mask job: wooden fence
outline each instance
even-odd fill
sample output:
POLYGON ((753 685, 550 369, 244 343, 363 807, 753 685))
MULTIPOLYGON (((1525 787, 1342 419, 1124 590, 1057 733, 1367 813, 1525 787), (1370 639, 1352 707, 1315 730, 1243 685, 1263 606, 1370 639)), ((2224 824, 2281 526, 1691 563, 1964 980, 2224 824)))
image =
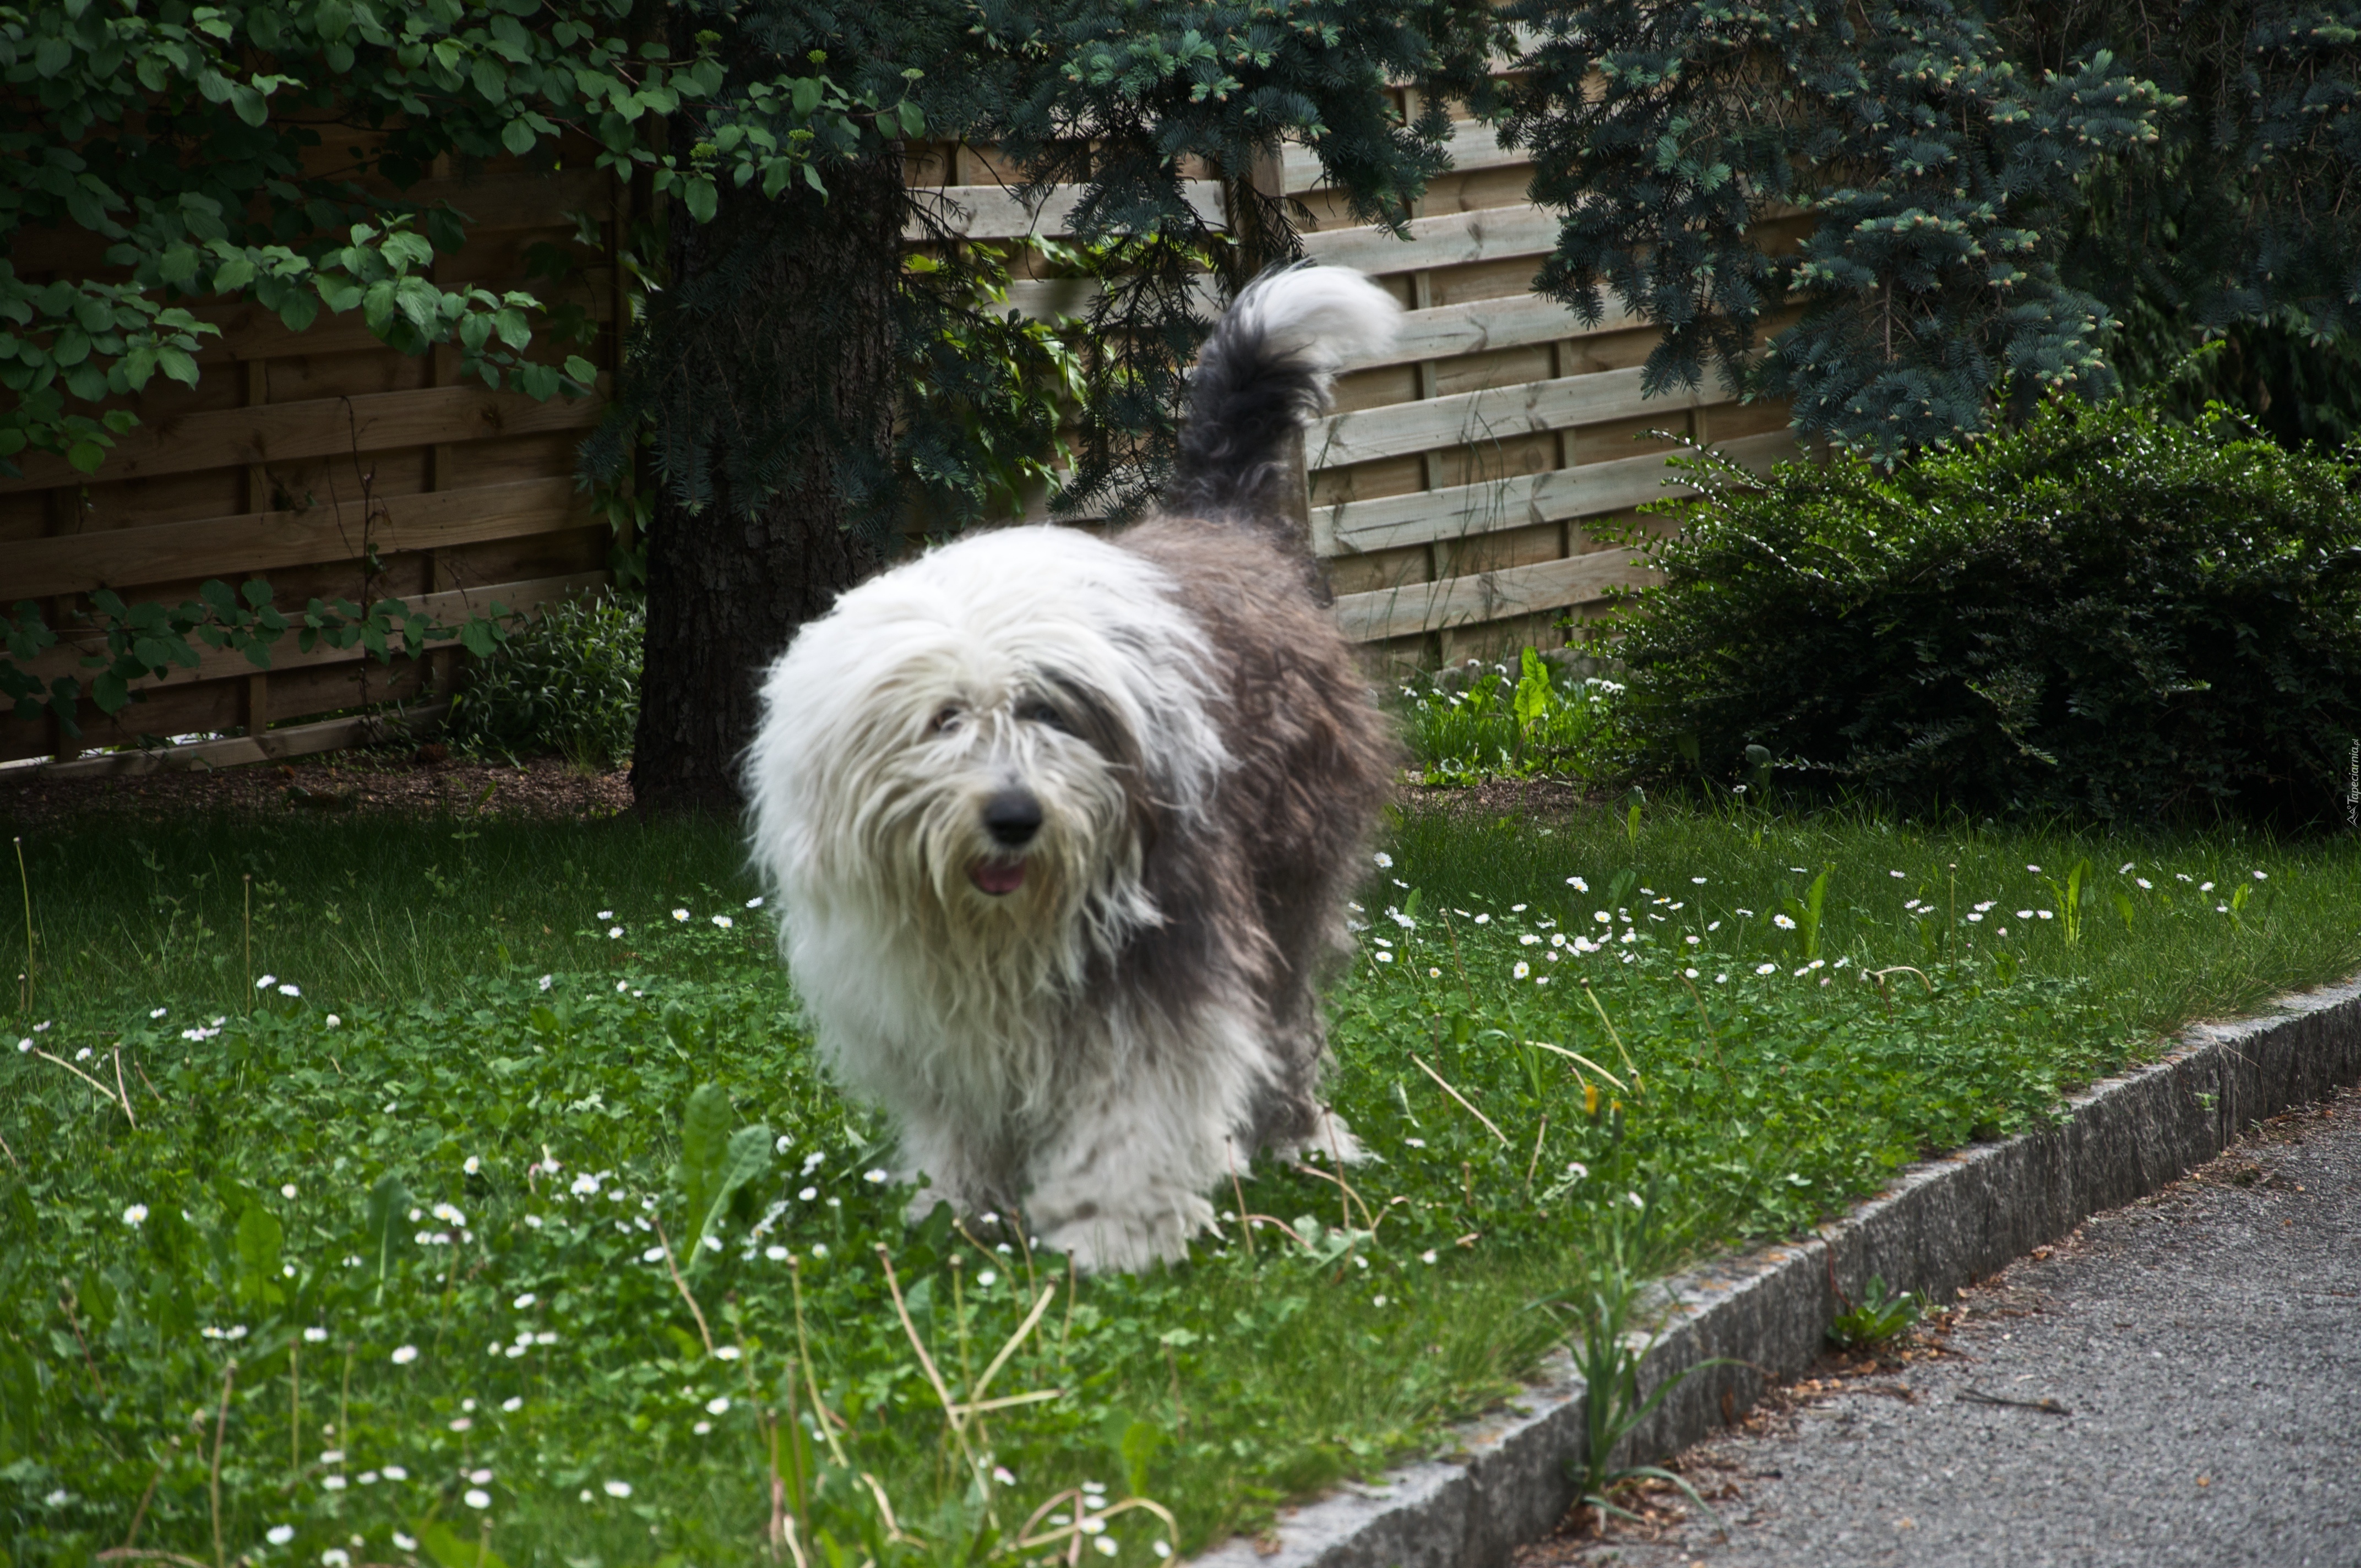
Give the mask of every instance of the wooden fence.
MULTIPOLYGON (((1307 439, 1310 508, 1316 546, 1329 561, 1342 624, 1383 660, 1434 663, 1524 641, 1558 641, 1557 621, 1594 611, 1608 589, 1642 578, 1631 554, 1598 537, 1665 490, 1664 430, 1711 443, 1754 467, 1794 450, 1783 405, 1733 403, 1713 385, 1687 395, 1642 399, 1639 371, 1656 330, 1615 314, 1591 329, 1529 288, 1557 221, 1524 199, 1531 167, 1478 125, 1462 124, 1453 138, 1456 170, 1434 184, 1401 238, 1349 222, 1308 149, 1292 150, 1268 173, 1307 212, 1309 256, 1378 277, 1408 308, 1398 345, 1339 378, 1337 407, 1307 439)), ((37 600, 60 625, 93 588, 178 603, 205 579, 268 573, 282 606, 322 598, 401 597, 452 618, 501 604, 520 610, 604 583, 609 536, 573 482, 576 445, 601 412, 598 400, 542 402, 459 381, 451 350, 413 358, 386 349, 350 314, 292 334, 259 306, 201 310, 224 331, 204 343, 196 389, 156 381, 138 402, 143 422, 88 479, 42 457, 0 485, 0 603, 37 600)), ((141 685, 145 697, 110 721, 84 705, 82 748, 148 747, 175 735, 225 735, 192 753, 220 763, 346 745, 368 732, 365 718, 289 722, 400 698, 432 715, 453 654, 386 666, 350 652, 281 646, 266 674, 232 653, 141 685)), ((599 327, 593 360, 612 367, 614 324, 626 308, 613 253, 628 192, 604 174, 508 172, 414 191, 476 217, 468 247, 439 263, 438 281, 519 287, 533 245, 568 242, 586 217, 606 239, 566 293, 599 327)), ((954 229, 978 241, 1061 232, 1077 192, 1060 189, 1028 210, 972 148, 938 148, 913 159, 913 179, 940 189, 954 229)), ((57 725, 0 718, 0 761, 75 753, 57 725)), ((1011 302, 1037 316, 1079 312, 1087 284, 1030 278, 1016 284, 1011 302)), ((34 244, 13 258, 28 276, 93 259, 34 244)), ((155 760, 137 751, 83 759, 76 771, 144 768, 155 760)), ((1221 186, 1197 181, 1189 199, 1218 221, 1221 186)), ((53 650, 39 673, 67 673, 87 647, 53 650)))
MULTIPOLYGON (((1311 259, 1353 268, 1383 280, 1407 308, 1399 341, 1385 356, 1351 366, 1337 384, 1337 408, 1306 441, 1314 546, 1328 560, 1342 624, 1386 662, 1425 663, 1492 653, 1515 641, 1562 642, 1561 619, 1595 613, 1609 588, 1645 580, 1631 554, 1601 541, 1634 520, 1634 508, 1668 494, 1664 432, 1708 443, 1758 471, 1795 450, 1784 403, 1737 403, 1715 381, 1685 395, 1642 398, 1640 366, 1658 339, 1657 330, 1615 312, 1589 329, 1564 307, 1531 293, 1531 280, 1557 237, 1557 218, 1524 199, 1532 169, 1521 151, 1501 148, 1488 126, 1461 121, 1451 142, 1455 171, 1434 182, 1403 238, 1351 222, 1340 199, 1319 188, 1319 161, 1310 148, 1290 148, 1272 175, 1309 217, 1303 246, 1311 259)), ((1078 192, 1058 189, 1031 214, 988 180, 989 160, 962 149, 932 165, 958 228, 975 240, 1060 234, 1078 192)), ((1088 304, 1088 283, 1041 279, 1016 283, 1011 302, 1034 315, 1076 314, 1088 304)), ((1189 199, 1209 215, 1221 212, 1219 184, 1190 184, 1189 199)))
MULTIPOLYGON (((0 605, 33 599, 59 627, 93 589, 178 604, 207 579, 268 575, 282 609, 311 599, 400 598, 451 620, 484 612, 494 600, 518 611, 605 582, 610 534, 573 482, 576 446, 602 411, 598 399, 541 401, 460 378, 454 350, 408 356, 383 346, 351 313, 293 334, 259 305, 195 306, 222 334, 203 339, 194 389, 156 378, 136 403, 142 421, 87 478, 51 457, 27 455, 21 478, 0 479, 0 605)), ((112 747, 150 748, 175 736, 232 734, 192 752, 216 764, 348 745, 369 728, 365 718, 286 724, 398 698, 431 715, 455 653, 385 665, 353 650, 296 651, 291 636, 273 651, 268 674, 236 653, 205 652, 197 668, 135 684, 144 696, 110 719, 83 703, 79 743, 54 723, 0 717, 0 762, 112 747)), ((438 261, 437 282, 532 289, 545 301, 580 305, 598 330, 597 345, 575 350, 608 367, 621 296, 610 257, 622 211, 621 188, 606 175, 588 170, 432 180, 408 193, 426 206, 445 201, 475 219, 466 248, 438 261), (561 291, 527 277, 534 246, 570 244, 582 218, 604 229, 604 244, 561 291)), ((68 240, 33 236, 11 258, 31 278, 94 263, 68 240)), ((88 641, 61 642, 35 666, 40 676, 79 673, 88 641)), ((153 762, 138 749, 74 762, 74 771, 135 771, 153 762)))

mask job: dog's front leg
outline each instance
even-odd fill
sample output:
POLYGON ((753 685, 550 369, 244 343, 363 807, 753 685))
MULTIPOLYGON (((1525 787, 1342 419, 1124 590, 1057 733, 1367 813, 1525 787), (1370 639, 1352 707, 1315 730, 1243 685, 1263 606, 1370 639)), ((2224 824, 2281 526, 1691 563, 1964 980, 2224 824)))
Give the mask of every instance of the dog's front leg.
POLYGON ((1043 1245, 1069 1255, 1083 1270, 1133 1269, 1185 1256, 1189 1240, 1212 1223, 1213 1209, 1203 1194, 1221 1179, 1238 1112, 1225 1085, 1208 1073, 1138 1069, 1101 1080, 1075 1099, 1060 1134, 1035 1161, 1026 1211, 1043 1245))
POLYGON ((1004 1206, 1010 1201, 1004 1176, 996 1179, 994 1167, 963 1119, 934 1104, 906 1109, 901 1118, 899 1178, 920 1183, 908 1203, 907 1216, 914 1223, 926 1218, 939 1202, 947 1202, 960 1214, 975 1215, 1004 1206))

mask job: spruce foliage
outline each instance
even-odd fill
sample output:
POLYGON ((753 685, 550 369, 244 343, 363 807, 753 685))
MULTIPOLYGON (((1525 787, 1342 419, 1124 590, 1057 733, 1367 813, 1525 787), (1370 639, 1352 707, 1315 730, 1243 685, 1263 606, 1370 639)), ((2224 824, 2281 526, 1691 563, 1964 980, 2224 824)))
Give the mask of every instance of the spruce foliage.
MULTIPOLYGON (((990 457, 996 445, 1045 453, 1055 433, 1027 390, 1071 377, 1081 420, 1076 469, 1060 504, 1125 511, 1152 495, 1169 466, 1182 371, 1210 323, 1201 279, 1210 269, 1232 291, 1265 267, 1300 253, 1294 209, 1255 179, 1287 137, 1312 142, 1357 220, 1399 226, 1427 181, 1448 167, 1446 94, 1488 105, 1484 63, 1499 27, 1475 0, 1282 0, 1277 4, 911 4, 871 8, 778 0, 733 6, 683 0, 673 8, 683 44, 715 37, 734 84, 808 60, 855 98, 901 92, 917 109, 911 126, 884 126, 883 140, 817 150, 812 167, 824 186, 891 148, 894 131, 995 148, 1016 195, 1038 203, 1056 186, 1081 187, 1063 258, 1102 285, 1085 323, 1055 345, 1015 328, 1001 291, 997 257, 951 246, 919 268, 868 258, 898 273, 889 323, 822 292, 761 302, 792 330, 744 329, 739 308, 774 247, 825 248, 825 208, 773 222, 750 214, 699 267, 695 284, 653 302, 615 417, 585 455, 588 474, 620 473, 641 432, 653 431, 656 470, 686 509, 757 505, 801 455, 824 444, 841 455, 836 478, 851 524, 882 545, 916 502, 941 526, 972 521, 1002 499, 990 457), (844 406, 825 367, 848 340, 884 330, 912 396, 899 402, 887 448, 865 440, 876 410, 844 406), (1389 113, 1389 80, 1429 82, 1425 111, 1409 125, 1389 113), (1228 220, 1190 202, 1186 182, 1210 174, 1224 187, 1228 220)), ((953 239, 961 215, 915 186, 895 194, 906 233, 953 239)))
MULTIPOLYGON (((2293 332, 2315 352, 2342 356, 2360 305, 2361 8, 2348 3, 2146 5, 2128 0, 2001 0, 1990 5, 1914 0, 1836 7, 1793 0, 1519 0, 1507 13, 1532 30, 1526 73, 1510 94, 1507 131, 1536 155, 1535 198, 1565 212, 1561 240, 1538 285, 1596 321, 1609 290, 1666 333, 1647 367, 1652 389, 1696 383, 1709 367, 1760 391, 1793 399, 1798 428, 1887 458, 2026 411, 2045 393, 2112 394, 2125 359, 2138 375, 2161 375, 2200 334, 2293 332), (1773 318, 1791 296, 1806 308, 1792 326, 1773 318)), ((2311 424, 2333 427, 2344 381, 2312 378, 2311 424)))

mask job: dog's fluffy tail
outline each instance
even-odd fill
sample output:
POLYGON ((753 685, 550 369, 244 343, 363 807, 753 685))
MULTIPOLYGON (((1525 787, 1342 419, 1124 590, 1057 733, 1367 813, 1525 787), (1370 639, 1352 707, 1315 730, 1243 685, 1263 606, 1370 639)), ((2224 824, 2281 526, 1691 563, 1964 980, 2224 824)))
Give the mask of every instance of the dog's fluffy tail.
POLYGON ((1191 378, 1189 413, 1180 438, 1180 463, 1164 504, 1168 513, 1237 519, 1265 525, 1291 512, 1279 490, 1288 477, 1290 442, 1294 433, 1328 407, 1333 377, 1346 360, 1380 351, 1394 339, 1400 307, 1385 291, 1356 271, 1336 267, 1297 265, 1266 272, 1243 291, 1207 338, 1191 378))

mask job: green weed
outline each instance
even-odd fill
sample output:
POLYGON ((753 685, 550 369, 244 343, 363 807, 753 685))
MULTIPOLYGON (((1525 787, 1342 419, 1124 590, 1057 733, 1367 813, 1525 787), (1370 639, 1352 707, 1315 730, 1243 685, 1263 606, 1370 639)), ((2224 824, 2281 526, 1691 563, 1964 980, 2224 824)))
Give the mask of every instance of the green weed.
POLYGON ((1872 1348, 1886 1343, 1916 1323, 1923 1314, 1926 1304, 1922 1297, 1908 1291, 1889 1297, 1883 1277, 1872 1275, 1861 1300, 1838 1314, 1832 1321, 1828 1334, 1833 1343, 1845 1349, 1872 1348))
POLYGON ((1615 740, 1612 698, 1620 688, 1604 678, 1574 678, 1529 647, 1521 650, 1515 673, 1507 664, 1463 666, 1441 679, 1406 685, 1400 691, 1405 732, 1418 777, 1427 784, 1467 784, 1488 776, 1529 777, 1550 773, 1588 777, 1600 771, 1615 740))

